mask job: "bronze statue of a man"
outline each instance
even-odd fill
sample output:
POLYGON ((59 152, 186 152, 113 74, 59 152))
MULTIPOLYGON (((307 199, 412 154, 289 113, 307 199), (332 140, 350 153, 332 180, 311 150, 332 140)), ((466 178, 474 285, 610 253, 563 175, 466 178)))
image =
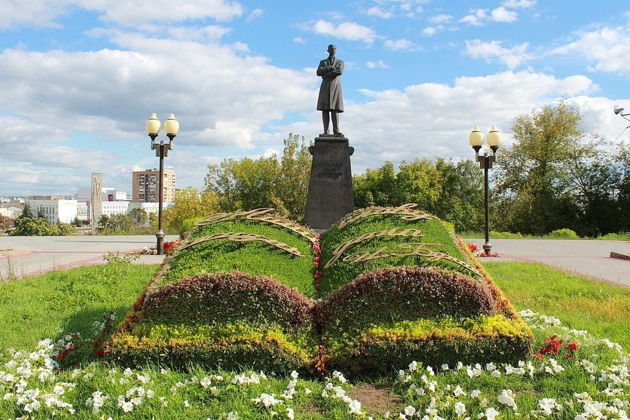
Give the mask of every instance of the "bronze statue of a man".
POLYGON ((343 135, 339 131, 339 113, 344 111, 341 83, 340 84, 339 77, 343 72, 344 68, 344 62, 335 57, 336 49, 335 45, 330 44, 327 50, 329 56, 327 59, 321 60, 317 69, 317 75, 322 77, 322 81, 318 96, 317 109, 322 111, 322 116, 324 128, 324 134, 329 134, 329 124, 332 117, 334 135, 343 135))

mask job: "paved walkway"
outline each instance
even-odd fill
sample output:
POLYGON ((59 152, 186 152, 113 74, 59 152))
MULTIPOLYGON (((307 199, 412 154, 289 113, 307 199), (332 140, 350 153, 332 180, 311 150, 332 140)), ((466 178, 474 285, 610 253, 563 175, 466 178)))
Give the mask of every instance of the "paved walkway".
MULTIPOLYGON (((0 281, 12 276, 21 277, 41 273, 55 269, 64 269, 82 265, 103 263, 103 254, 110 252, 131 252, 155 245, 155 235, 138 235, 136 236, 77 236, 55 237, 14 237, 0 236, 0 281)), ((538 240, 516 239, 492 239, 493 251, 499 252, 502 260, 508 259, 540 262, 569 271, 630 287, 630 261, 611 259, 609 255, 611 251, 630 254, 630 242, 616 241, 581 240, 538 240)), ((162 256, 142 256, 138 263, 159 264, 162 260, 162 256)), ((468 241, 481 247, 483 240, 472 239, 468 241)), ((166 237, 167 241, 179 239, 174 235, 166 237)))
MULTIPOLYGON (((142 250, 145 247, 155 246, 156 238, 152 235, 135 235, 133 236, 75 236, 53 237, 20 237, 0 236, 0 280, 12 277, 22 277, 41 273, 55 269, 65 269, 81 265, 98 264, 103 262, 103 256, 109 252, 119 252, 124 253, 142 250)), ((142 256, 139 263, 158 264, 162 261, 162 256, 142 256)), ((176 240, 179 236, 172 235, 165 237, 166 241, 176 240)))
MULTIPOLYGON (((630 242, 622 241, 587 240, 558 240, 516 239, 491 239, 492 251, 498 253, 502 259, 510 259, 524 261, 536 261, 568 271, 604 280, 624 286, 630 287, 630 261, 615 259, 609 257, 611 251, 630 255, 630 242)), ((480 249, 484 241, 479 239, 470 239, 466 241, 477 245, 480 249)))

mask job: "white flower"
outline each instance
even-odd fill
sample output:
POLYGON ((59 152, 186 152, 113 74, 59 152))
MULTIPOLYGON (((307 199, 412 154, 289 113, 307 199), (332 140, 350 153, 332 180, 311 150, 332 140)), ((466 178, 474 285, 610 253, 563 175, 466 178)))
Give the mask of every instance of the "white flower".
POLYGON ((467 394, 466 393, 459 385, 454 389, 453 393, 455 397, 459 397, 467 394))
POLYGON ((239 416, 237 412, 229 412, 227 415, 226 420, 239 420, 239 416))
POLYGON ((449 370, 449 365, 447 364, 442 364, 441 367, 441 369, 445 371, 448 370, 449 370))
POLYGON ((184 400, 183 402, 183 406, 187 408, 191 407, 190 406, 190 402, 189 404, 188 400, 184 400))
POLYGON ((294 409, 292 408, 287 408, 287 417, 288 419, 293 420, 295 417, 294 409))
POLYGON ((494 420, 499 414, 499 412, 495 409, 492 407, 490 407, 486 409, 484 413, 480 413, 477 418, 484 418, 484 417, 489 420, 494 420))
POLYGON ((290 375, 292 379, 297 379, 299 375, 299 373, 297 371, 293 370, 290 375))
POLYGON ((466 408, 464 403, 458 401, 454 404, 454 408, 455 412, 458 416, 461 416, 465 414, 466 412, 466 408))
POLYGON ((409 364, 409 371, 413 371, 412 372, 417 370, 417 363, 415 360, 413 361, 409 364))
POLYGON ((358 415, 362 413, 361 407, 361 403, 359 401, 355 400, 351 400, 348 405, 349 407, 349 412, 352 414, 358 415))
POLYGON ((131 369, 130 368, 126 368, 124 372, 123 373, 124 375, 128 377, 132 375, 133 373, 131 369))
POLYGON ((508 389, 504 389, 499 396, 498 399, 499 402, 511 408, 516 411, 517 410, 517 406, 514 398, 514 394, 512 390, 508 389))
POLYGON ((412 416, 416 413, 416 409, 412 406, 411 405, 404 408, 404 414, 407 416, 412 416))
POLYGON ((538 401, 538 407, 543 414, 547 416, 551 416, 554 411, 561 411, 563 406, 559 404, 552 398, 544 398, 538 401))
POLYGON ((480 396, 481 392, 480 390, 473 390, 470 394, 472 398, 478 398, 480 396))

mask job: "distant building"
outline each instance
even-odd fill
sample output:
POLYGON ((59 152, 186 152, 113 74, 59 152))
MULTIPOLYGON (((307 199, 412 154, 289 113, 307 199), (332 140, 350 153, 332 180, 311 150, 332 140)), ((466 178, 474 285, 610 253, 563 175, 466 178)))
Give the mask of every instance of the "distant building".
MULTIPOLYGON (((132 175, 132 202, 158 202, 159 198, 159 172, 157 169, 149 170, 142 171, 134 171, 132 175)), ((163 183, 163 198, 164 202, 175 202, 175 196, 176 172, 171 169, 165 169, 163 183)))
POLYGON ((41 196, 44 198, 30 198, 25 200, 25 203, 28 203, 34 216, 41 214, 52 224, 57 224, 58 222, 67 223, 72 223, 77 216, 77 211, 78 203, 76 199, 70 199, 56 198, 53 196, 41 196))

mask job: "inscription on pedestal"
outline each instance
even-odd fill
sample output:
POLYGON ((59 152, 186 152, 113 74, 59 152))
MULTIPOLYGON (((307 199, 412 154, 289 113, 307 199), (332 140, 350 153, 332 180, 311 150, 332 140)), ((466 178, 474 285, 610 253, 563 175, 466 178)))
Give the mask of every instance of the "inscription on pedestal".
POLYGON ((350 157, 355 149, 349 146, 348 139, 341 136, 323 136, 315 139, 315 144, 308 149, 313 156, 306 208, 306 224, 315 229, 327 229, 338 220, 354 209, 350 157))

